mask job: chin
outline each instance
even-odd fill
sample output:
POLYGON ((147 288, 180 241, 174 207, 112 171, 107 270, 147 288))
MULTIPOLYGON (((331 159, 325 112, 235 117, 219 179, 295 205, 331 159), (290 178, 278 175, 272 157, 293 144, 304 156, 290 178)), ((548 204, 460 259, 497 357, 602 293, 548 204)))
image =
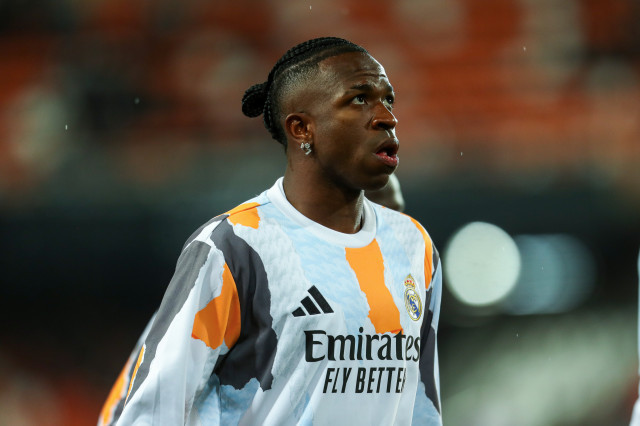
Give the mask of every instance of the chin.
POLYGON ((389 182, 389 178, 390 174, 385 174, 383 175, 377 176, 369 181, 362 189, 366 191, 375 191, 383 189, 387 184, 389 182))

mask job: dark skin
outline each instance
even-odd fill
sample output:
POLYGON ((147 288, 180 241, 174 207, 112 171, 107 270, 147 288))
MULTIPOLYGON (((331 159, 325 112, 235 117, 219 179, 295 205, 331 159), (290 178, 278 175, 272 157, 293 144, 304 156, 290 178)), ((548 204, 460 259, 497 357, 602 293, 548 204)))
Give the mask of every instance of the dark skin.
POLYGON ((384 187, 397 166, 397 155, 398 142, 395 135, 396 119, 392 112, 394 94, 383 67, 369 55, 358 53, 345 53, 325 59, 320 63, 317 75, 306 85, 290 91, 282 102, 282 110, 286 115, 283 125, 288 142, 287 163, 283 184, 286 197, 295 208, 308 218, 328 228, 345 233, 357 233, 362 227, 364 190, 377 190, 384 187), (310 143, 313 151, 309 156, 300 147, 300 143, 310 143))
POLYGON ((366 198, 376 203, 400 212, 404 211, 405 203, 400 186, 400 184, 396 176, 393 173, 389 178, 388 182, 382 189, 371 191, 366 191, 365 194, 366 198))

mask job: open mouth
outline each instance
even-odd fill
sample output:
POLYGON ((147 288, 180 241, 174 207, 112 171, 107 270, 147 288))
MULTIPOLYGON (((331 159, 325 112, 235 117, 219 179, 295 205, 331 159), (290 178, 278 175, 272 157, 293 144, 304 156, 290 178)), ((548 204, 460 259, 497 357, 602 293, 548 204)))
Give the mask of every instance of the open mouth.
POLYGON ((399 159, 397 155, 399 145, 396 139, 392 139, 382 144, 380 148, 376 153, 377 157, 386 164, 392 167, 396 167, 398 163, 399 159))

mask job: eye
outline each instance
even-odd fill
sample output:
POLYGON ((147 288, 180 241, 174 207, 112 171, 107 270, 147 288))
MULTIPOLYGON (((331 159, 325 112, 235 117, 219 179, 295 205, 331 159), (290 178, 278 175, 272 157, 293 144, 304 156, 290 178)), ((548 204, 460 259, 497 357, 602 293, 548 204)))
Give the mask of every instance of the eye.
POLYGON ((392 96, 387 96, 383 101, 383 102, 387 108, 392 109, 395 102, 395 98, 392 96))
POLYGON ((366 97, 364 94, 360 94, 360 95, 355 96, 352 101, 352 103, 359 105, 364 105, 366 102, 366 97))

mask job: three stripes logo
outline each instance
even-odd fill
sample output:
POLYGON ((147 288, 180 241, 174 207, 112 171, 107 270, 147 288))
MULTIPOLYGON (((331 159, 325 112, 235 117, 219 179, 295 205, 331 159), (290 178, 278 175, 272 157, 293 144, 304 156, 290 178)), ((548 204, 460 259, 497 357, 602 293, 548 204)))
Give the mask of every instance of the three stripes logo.
POLYGON ((334 312, 329 304, 316 287, 314 286, 308 289, 309 296, 306 296, 301 302, 302 306, 293 311, 292 314, 295 317, 299 317, 309 315, 317 315, 323 313, 327 314, 334 312))

